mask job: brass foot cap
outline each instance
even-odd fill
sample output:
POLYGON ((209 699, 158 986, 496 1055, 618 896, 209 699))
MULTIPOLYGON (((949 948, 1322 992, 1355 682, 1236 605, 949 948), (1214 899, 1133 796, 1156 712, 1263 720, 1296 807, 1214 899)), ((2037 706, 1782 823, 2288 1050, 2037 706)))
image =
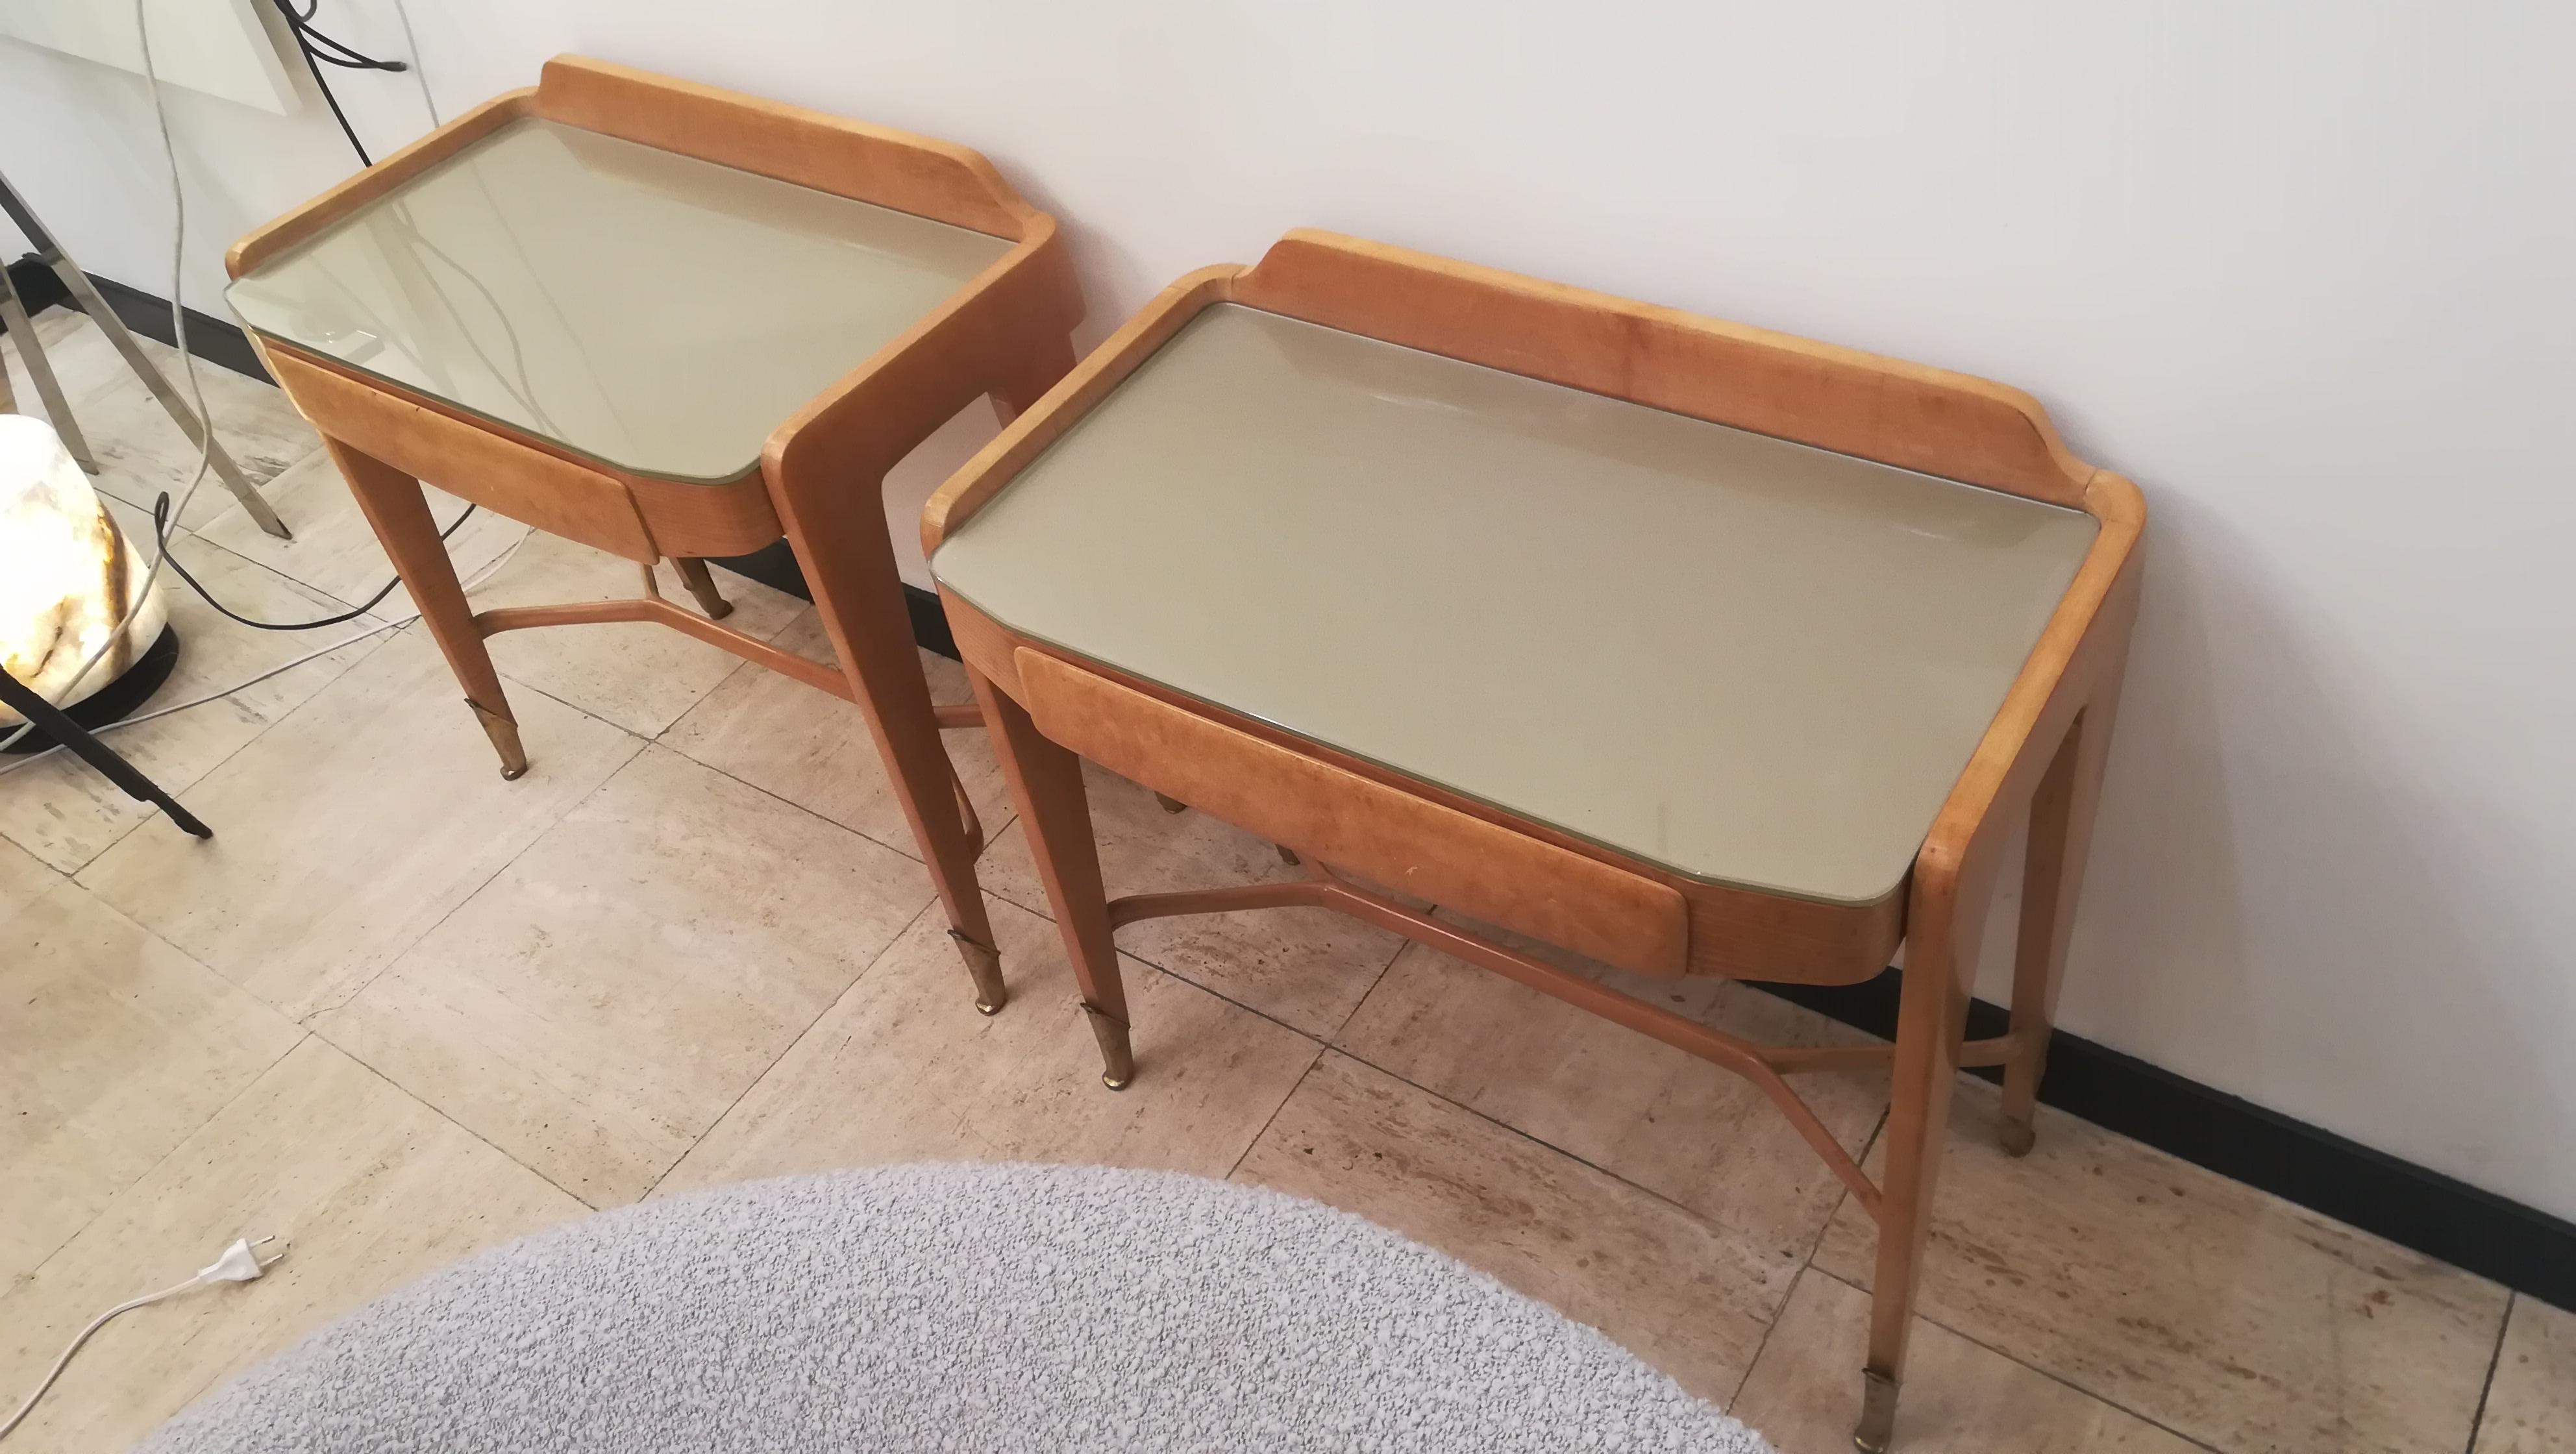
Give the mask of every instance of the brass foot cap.
POLYGON ((1128 1077, 1120 1078, 1104 1073, 1102 1077, 1102 1084, 1112 1091, 1122 1091, 1132 1085, 1132 1072, 1128 1077))
POLYGON ((525 765, 514 767, 502 767, 500 774, 505 781, 515 781, 523 777, 527 770, 525 765))
POLYGON ((1864 1370, 1862 1410, 1853 1438, 1854 1446, 1862 1454, 1888 1454, 1893 1438, 1898 1389, 1897 1381, 1873 1371, 1864 1370))
POLYGON ((2028 1155, 2035 1146, 2035 1128, 2027 1123, 2008 1121, 1999 1127, 1998 1136, 2001 1147, 2008 1156, 2018 1158, 2028 1155))
POLYGON ((980 998, 975 1001, 975 1007, 980 1014, 991 1016, 998 1014, 1008 1001, 999 999, 989 1000, 980 998))

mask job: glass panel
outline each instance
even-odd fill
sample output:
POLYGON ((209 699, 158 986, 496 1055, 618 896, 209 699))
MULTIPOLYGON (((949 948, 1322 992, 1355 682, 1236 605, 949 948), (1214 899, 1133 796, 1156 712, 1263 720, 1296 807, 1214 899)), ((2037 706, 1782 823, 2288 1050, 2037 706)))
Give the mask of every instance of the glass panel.
POLYGON ((513 122, 230 286, 227 299, 249 327, 634 473, 718 483, 755 468, 766 437, 795 411, 943 302, 1013 245, 1003 239, 532 117, 513 122))
POLYGON ((940 549, 932 564, 942 586, 1031 637, 1700 879, 1837 902, 1871 902, 1897 883, 2097 532, 2089 515, 1504 373, 1229 304, 1196 318, 940 549))

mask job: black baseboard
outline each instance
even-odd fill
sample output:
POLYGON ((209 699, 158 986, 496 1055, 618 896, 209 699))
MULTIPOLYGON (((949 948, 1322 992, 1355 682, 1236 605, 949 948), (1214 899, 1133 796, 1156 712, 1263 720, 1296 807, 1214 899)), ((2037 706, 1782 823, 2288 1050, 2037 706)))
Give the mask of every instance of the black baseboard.
MULTIPOLYGON (((187 309, 190 352, 200 359, 265 382, 272 382, 244 331, 237 323, 192 308, 187 309)), ((167 299, 92 272, 89 279, 129 331, 175 347, 177 343, 167 299)), ((8 265, 10 277, 31 314, 50 306, 77 307, 67 288, 55 274, 31 255, 8 265)))
POLYGON ((68 303, 68 290, 55 274, 31 253, 6 265, 10 281, 28 312, 33 315, 59 303, 68 303))
MULTIPOLYGON (((2576 1225, 2228 1094, 2079 1036, 2054 1034, 2040 1101, 2166 1153, 2563 1308, 2576 1310, 2576 1225)), ((1882 1038, 1892 1038, 1897 1016, 1899 972, 1892 969, 1873 980, 1844 987, 1756 984, 1759 988, 1882 1038)), ((1967 1034, 1973 1039, 2004 1034, 2006 1009, 1980 1000, 1971 1002, 1967 1034)), ((1982 1069, 1971 1073, 1999 1081, 2000 1070, 1982 1069)))
MULTIPOLYGON (((718 559, 713 562, 755 581, 804 599, 812 598, 788 544, 782 539, 746 556, 718 559)), ((959 654, 936 593, 906 583, 904 589, 912 632, 918 645, 954 660, 959 654)))
MULTIPOLYGON (((2080 1036, 2055 1035, 2041 1101, 2176 1157, 2558 1306, 2576 1311, 2576 1225, 2198 1083, 2080 1036)), ((1757 987, 1885 1039, 1896 1023, 1898 974, 1893 971, 1846 988, 1764 984, 1757 987)), ((238 326, 191 310, 189 341, 201 358, 264 380, 267 376, 238 326)), ((92 275, 102 294, 135 332, 171 342, 168 303, 147 293, 92 275)), ((716 562, 749 578, 808 600, 811 595, 784 540, 752 554, 716 562)), ((914 639, 930 650, 955 659, 955 642, 934 592, 904 586, 914 639)), ((10 267, 31 312, 66 296, 49 271, 29 260, 10 267)), ((2008 1019, 2003 1008, 1977 1000, 1968 1015, 1971 1037, 2001 1035, 2008 1019)))

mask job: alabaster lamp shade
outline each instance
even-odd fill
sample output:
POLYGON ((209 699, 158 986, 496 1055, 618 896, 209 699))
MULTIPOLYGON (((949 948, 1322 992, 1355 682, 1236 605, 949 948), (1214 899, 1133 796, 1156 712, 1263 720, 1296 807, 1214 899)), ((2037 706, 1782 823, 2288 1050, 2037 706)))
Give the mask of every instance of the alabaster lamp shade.
MULTIPOLYGON (((145 591, 148 562, 118 530, 85 476, 48 423, 28 416, 0 413, 0 667, 50 701, 67 707, 111 685, 151 647, 166 625, 166 610, 157 584, 145 591), (72 679, 109 638, 130 608, 132 619, 97 665, 74 688, 72 679)), ((0 731, 22 724, 22 716, 0 705, 0 731)))

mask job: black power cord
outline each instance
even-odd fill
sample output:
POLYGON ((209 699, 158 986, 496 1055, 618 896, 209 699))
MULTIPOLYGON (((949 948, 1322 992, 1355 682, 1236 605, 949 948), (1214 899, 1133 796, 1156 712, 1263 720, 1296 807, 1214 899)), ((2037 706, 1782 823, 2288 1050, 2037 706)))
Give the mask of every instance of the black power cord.
MULTIPOLYGON (((157 495, 152 514, 154 530, 163 554, 164 563, 215 610, 233 621, 256 629, 286 632, 310 630, 344 623, 367 613, 384 600, 401 583, 398 575, 362 604, 344 613, 310 621, 291 623, 266 622, 245 616, 225 605, 191 574, 168 548, 170 495, 165 491, 157 495)), ((470 503, 457 519, 438 533, 442 541, 449 539, 475 512, 477 506, 470 503)))
POLYGON ((272 0, 275 7, 288 25, 311 76, 338 124, 364 166, 374 165, 323 74, 323 64, 349 69, 400 72, 410 69, 407 62, 382 60, 370 57, 316 30, 311 24, 321 0, 315 0, 305 9, 299 12, 289 0, 272 0))

